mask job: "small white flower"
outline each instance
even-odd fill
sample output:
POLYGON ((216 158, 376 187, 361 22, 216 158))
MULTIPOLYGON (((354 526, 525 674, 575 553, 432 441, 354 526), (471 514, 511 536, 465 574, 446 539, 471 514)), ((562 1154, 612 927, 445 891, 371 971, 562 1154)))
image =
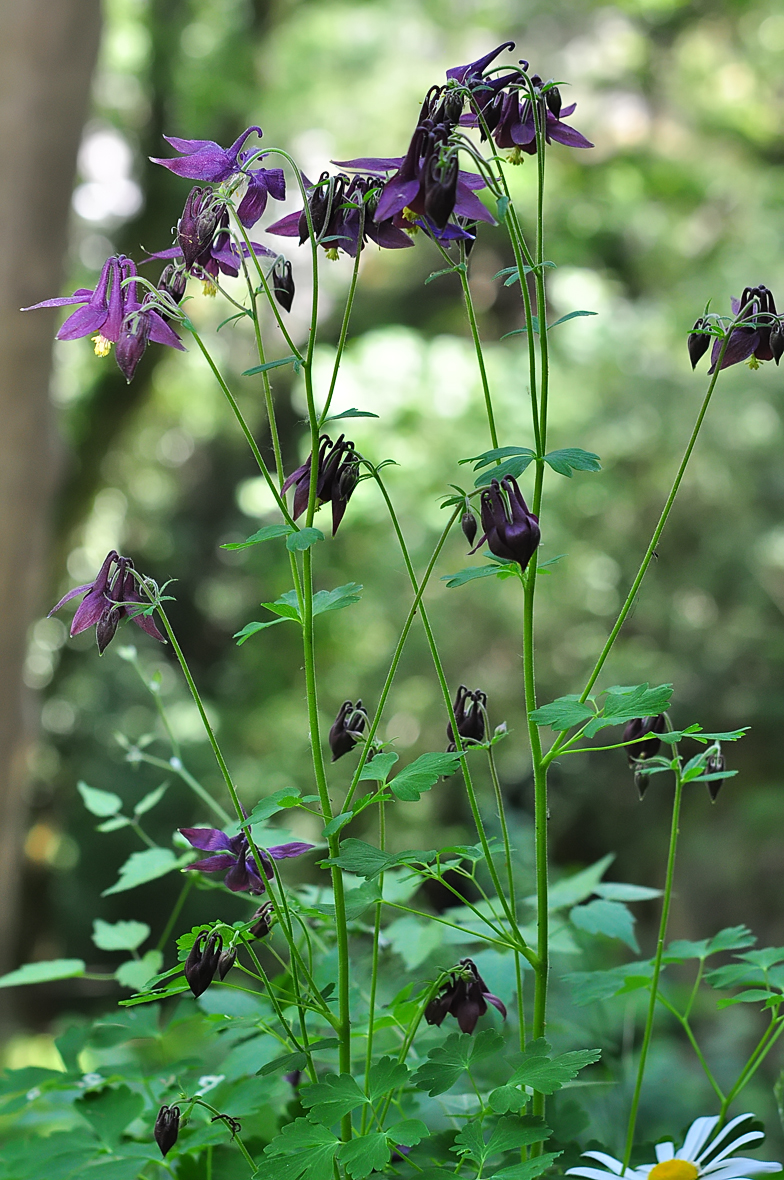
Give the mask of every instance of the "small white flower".
POLYGON ((203 1096, 209 1092, 221 1083, 225 1079, 225 1075, 204 1075, 198 1079, 198 1089, 194 1090, 197 1096, 203 1096))
POLYGON ((604 1169, 592 1167, 577 1167, 569 1169, 566 1174, 584 1177, 588 1180, 609 1180, 613 1177, 625 1176, 634 1180, 696 1180, 700 1177, 708 1177, 712 1180, 749 1180, 756 1175, 779 1172, 782 1164, 736 1156, 728 1159, 732 1152, 745 1145, 765 1138, 761 1131, 750 1131, 733 1136, 733 1131, 741 1124, 755 1116, 748 1113, 732 1119, 706 1147, 707 1142, 719 1121, 718 1116, 698 1118, 689 1129, 682 1147, 676 1153, 672 1142, 658 1143, 655 1148, 657 1162, 623 1170, 622 1162, 602 1152, 589 1151, 582 1154, 604 1165, 604 1169))

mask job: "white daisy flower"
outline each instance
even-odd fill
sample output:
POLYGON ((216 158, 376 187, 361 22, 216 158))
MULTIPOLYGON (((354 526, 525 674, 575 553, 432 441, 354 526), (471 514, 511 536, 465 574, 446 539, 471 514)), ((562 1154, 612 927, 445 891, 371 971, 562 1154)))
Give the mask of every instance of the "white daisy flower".
POLYGON ((707 1142, 719 1121, 718 1116, 698 1118, 689 1129, 682 1147, 676 1153, 672 1142, 658 1143, 655 1148, 657 1162, 623 1170, 622 1162, 603 1152, 589 1151, 582 1154, 603 1164, 605 1168, 587 1167, 575 1167, 567 1170, 566 1175, 575 1175, 591 1180, 609 1180, 613 1177, 625 1176, 634 1180, 697 1180, 701 1177, 708 1177, 712 1180, 748 1180, 763 1173, 779 1172, 782 1166, 778 1162, 762 1161, 739 1156, 730 1157, 732 1152, 745 1145, 763 1139, 764 1135, 759 1130, 732 1135, 737 1127, 755 1116, 748 1113, 732 1119, 711 1142, 707 1142))

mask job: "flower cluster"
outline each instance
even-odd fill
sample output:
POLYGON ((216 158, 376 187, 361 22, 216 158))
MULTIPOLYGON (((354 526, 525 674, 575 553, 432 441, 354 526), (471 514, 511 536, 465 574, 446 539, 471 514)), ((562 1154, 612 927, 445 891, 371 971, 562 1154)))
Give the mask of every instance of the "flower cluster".
POLYGON ((75 613, 71 624, 70 633, 72 637, 95 625, 99 654, 103 653, 113 638, 122 619, 128 616, 148 634, 162 642, 167 642, 158 629, 151 615, 140 613, 129 614, 129 610, 150 608, 150 599, 143 595, 140 591, 132 560, 121 556, 113 549, 107 556, 93 582, 73 588, 49 611, 49 617, 63 607, 67 602, 80 595, 85 595, 75 613))

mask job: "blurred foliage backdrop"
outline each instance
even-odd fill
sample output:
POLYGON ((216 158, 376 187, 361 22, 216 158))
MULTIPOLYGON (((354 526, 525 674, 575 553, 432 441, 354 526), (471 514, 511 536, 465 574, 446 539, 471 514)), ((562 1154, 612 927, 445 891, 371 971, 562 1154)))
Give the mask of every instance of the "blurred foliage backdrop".
MULTIPOLYGON (((541 592, 540 699, 575 690, 592 664, 643 552, 706 384, 688 365, 685 335, 709 297, 722 313, 744 285, 764 282, 784 301, 784 15, 774 0, 356 0, 107 0, 104 39, 74 195, 69 288, 92 283, 107 252, 165 248, 189 185, 146 161, 166 152, 162 133, 231 142, 247 124, 262 124, 266 143, 289 148, 312 177, 332 159, 402 153, 426 88, 507 37, 543 76, 569 81, 575 123, 597 145, 591 153, 552 148, 548 157, 550 293, 556 315, 580 306, 600 314, 567 324, 554 336, 553 447, 578 445, 601 455, 603 473, 549 478, 544 558, 565 553, 541 592)), ((118 547, 157 579, 175 578, 171 616, 247 802, 288 784, 309 787, 308 741, 297 633, 278 627, 236 649, 231 635, 290 584, 285 559, 271 544, 236 553, 221 549, 272 519, 269 500, 219 391, 197 357, 150 349, 132 385, 83 341, 56 345, 53 389, 69 459, 52 556, 52 602, 75 581, 90 580, 109 548, 118 547)), ((675 682, 677 724, 754 727, 730 755, 739 772, 713 806, 702 792, 686 799, 672 936, 697 938, 745 920, 768 942, 784 942, 781 737, 784 720, 784 483, 781 374, 771 363, 755 373, 739 365, 724 375, 679 502, 602 683, 675 682)), ((188 768, 217 791, 219 779, 189 696, 169 653, 129 626, 100 660, 90 633, 67 643, 67 623, 56 617, 33 626, 25 677, 41 699, 41 734, 30 767, 30 817, 20 960, 77 954, 93 961, 92 918, 145 917, 156 934, 181 885, 176 876, 104 900, 119 863, 139 845, 128 829, 99 835, 75 788, 78 779, 134 802, 168 777, 171 786, 148 826, 164 843, 177 825, 208 820, 178 779, 126 759, 126 745, 153 734, 145 752, 168 758, 152 698, 119 647, 134 642, 145 676, 155 676, 188 768)), ((456 279, 424 280, 442 264, 431 243, 403 253, 366 251, 336 409, 358 406, 381 416, 357 422, 353 437, 368 457, 395 459, 387 479, 421 568, 443 520, 438 495, 466 473, 456 462, 489 445, 456 279)), ((356 580, 366 586, 360 606, 325 617, 320 648, 324 728, 347 696, 373 704, 410 599, 407 579, 375 489, 363 482, 353 499, 339 538, 322 549, 324 585, 356 580)), ((498 752, 522 862, 529 856, 531 806, 518 654, 519 604, 511 583, 483 581, 450 591, 436 579, 428 597, 451 681, 487 690, 493 723, 507 720, 512 735, 498 752)), ((641 806, 621 754, 573 758, 554 769, 551 822, 555 863, 567 870, 616 851, 611 877, 659 885, 670 797, 656 778, 641 806)), ((505 444, 531 445, 521 338, 498 339, 520 325, 519 294, 491 276, 513 261, 502 231, 482 228, 470 264, 505 444)), ((381 733, 407 756, 443 747, 445 718, 423 640, 414 629, 381 733)), ((710 1101, 687 1049, 673 1036, 654 1057, 645 1106, 646 1131, 684 1124, 710 1101)), ((52 1020, 112 1003, 112 991, 74 982, 19 993, 19 1017, 30 1031, 7 1046, 9 1065, 47 1058, 52 1020)), ((223 310, 199 295, 190 305, 238 391, 244 411, 265 442, 260 387, 240 372, 254 362, 251 342, 240 327, 213 331, 223 310)), ((454 780, 399 810, 398 847, 425 846, 432 825, 462 838, 467 811, 454 780)), ((564 1005, 552 1033, 565 1044, 603 1044, 622 1057, 633 1011, 619 1002, 583 1012, 594 1028, 587 1042, 564 1005)), ((275 372, 288 470, 303 458, 303 393, 288 369, 275 372)), ((329 300, 318 354, 327 374, 349 274, 345 259, 323 267, 329 300)), ((245 914, 245 901, 195 890, 181 921, 245 914)), ((738 1008, 717 1049, 728 1074, 754 1020, 738 1008)), ((304 334, 308 259, 290 246, 298 292, 290 319, 299 338, 304 334)), ((773 1118, 774 1060, 748 1103, 773 1118)), ((530 162, 511 177, 523 211, 534 207, 530 162)), ((438 575, 466 564, 460 534, 449 541, 438 575)), ((626 1099, 620 1085, 594 1103, 597 1119, 626 1099)), ((652 945, 653 907, 643 918, 642 938, 652 945)))

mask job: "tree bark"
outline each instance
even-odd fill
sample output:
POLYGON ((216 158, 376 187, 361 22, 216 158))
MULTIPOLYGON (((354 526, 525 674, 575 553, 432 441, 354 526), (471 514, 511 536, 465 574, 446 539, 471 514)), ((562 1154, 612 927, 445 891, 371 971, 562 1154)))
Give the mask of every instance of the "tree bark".
POLYGON ((90 82, 98 48, 101 22, 99 0, 16 0, 3 6, 0 18, 0 142, 3 146, 3 166, 0 172, 0 616, 0 946, 0 972, 10 969, 19 889, 27 752, 33 728, 31 700, 25 696, 22 680, 28 626, 41 610, 46 576, 45 547, 49 514, 59 462, 49 395, 54 312, 19 315, 19 308, 58 293, 62 282, 70 200, 81 133, 88 106, 90 82))

